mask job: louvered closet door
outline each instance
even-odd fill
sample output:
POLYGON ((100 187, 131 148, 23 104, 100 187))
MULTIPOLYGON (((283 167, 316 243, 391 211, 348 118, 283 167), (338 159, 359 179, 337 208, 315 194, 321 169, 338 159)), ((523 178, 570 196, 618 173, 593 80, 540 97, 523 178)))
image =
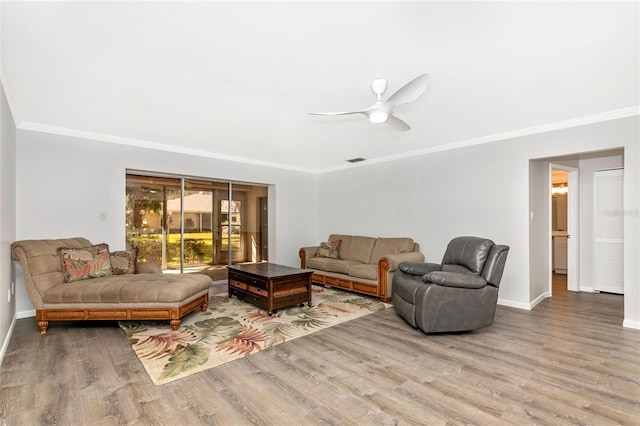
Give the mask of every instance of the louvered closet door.
POLYGON ((623 269, 623 169, 594 171, 595 223, 594 283, 595 290, 623 294, 624 292, 623 269))

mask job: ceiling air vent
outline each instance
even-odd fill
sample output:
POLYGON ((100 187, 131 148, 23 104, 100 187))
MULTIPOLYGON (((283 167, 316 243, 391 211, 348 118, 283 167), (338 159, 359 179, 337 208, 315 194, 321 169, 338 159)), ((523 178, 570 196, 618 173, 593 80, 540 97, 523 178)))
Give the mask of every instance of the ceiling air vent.
POLYGON ((355 163, 365 161, 365 159, 363 158, 357 157, 359 158, 355 158, 347 160, 346 161, 351 163, 355 163))

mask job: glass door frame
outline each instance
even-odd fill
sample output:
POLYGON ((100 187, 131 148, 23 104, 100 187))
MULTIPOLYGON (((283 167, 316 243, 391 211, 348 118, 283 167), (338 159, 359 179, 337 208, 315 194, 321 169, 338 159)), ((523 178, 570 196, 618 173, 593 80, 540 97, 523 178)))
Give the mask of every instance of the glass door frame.
MULTIPOLYGON (((247 241, 243 240, 254 238, 259 229, 253 229, 253 220, 249 221, 247 215, 251 204, 246 197, 260 197, 252 194, 256 187, 259 192, 264 191, 262 197, 268 197, 268 185, 262 184, 236 182, 180 175, 162 174, 144 171, 126 169, 125 173, 127 185, 126 195, 129 196, 128 187, 129 177, 134 178, 148 179, 151 185, 156 185, 152 179, 168 179, 179 183, 180 203, 179 222, 179 270, 182 274, 185 269, 185 253, 185 224, 185 203, 186 191, 197 191, 198 183, 202 184, 202 190, 212 193, 211 219, 212 257, 211 265, 229 265, 235 262, 252 261, 245 252, 247 241), (240 203, 239 219, 240 221, 239 244, 238 250, 233 248, 234 228, 232 212, 227 212, 227 222, 228 231, 226 237, 227 251, 223 257, 217 250, 218 245, 222 246, 221 242, 223 225, 221 219, 221 204, 226 200, 230 211, 235 201, 240 203), (215 191, 220 192, 227 196, 216 198, 215 191), (234 182, 240 188, 247 186, 245 190, 239 189, 234 191, 234 182), (224 264, 218 261, 227 260, 224 264), (226 185, 226 189, 222 189, 222 185, 226 185), (237 197, 234 192, 239 192, 237 197)), ((168 211, 167 184, 159 183, 157 185, 162 187, 161 214, 162 229, 161 236, 161 252, 163 270, 167 269, 167 263, 170 228, 170 216, 168 211)), ((259 239, 268 241, 269 236, 260 234, 259 239)), ((267 261, 263 253, 257 261, 267 261)), ((135 242, 127 237, 127 244, 135 242)), ((125 222, 129 226, 129 218, 125 222)), ((203 228, 200 220, 199 227, 203 228)))

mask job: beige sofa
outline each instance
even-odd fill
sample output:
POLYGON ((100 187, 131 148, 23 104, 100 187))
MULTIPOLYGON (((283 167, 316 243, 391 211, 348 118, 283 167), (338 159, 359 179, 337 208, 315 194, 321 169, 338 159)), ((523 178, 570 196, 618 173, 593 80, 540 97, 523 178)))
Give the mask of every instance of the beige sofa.
POLYGON ((117 270, 118 275, 103 271, 107 276, 65 282, 65 274, 69 272, 63 265, 60 248, 65 248, 79 250, 95 246, 86 238, 69 238, 71 239, 32 240, 16 241, 11 245, 12 259, 19 261, 23 272, 27 292, 36 310, 36 319, 42 335, 47 332, 49 321, 88 320, 169 320, 172 330, 177 330, 183 316, 199 308, 203 311, 207 309, 211 280, 208 276, 199 274, 163 274, 158 265, 150 263, 138 263, 135 271, 131 267, 133 274, 117 270))
POLYGON ((319 284, 337 287, 364 294, 378 297, 384 302, 391 302, 391 291, 392 277, 399 264, 406 261, 423 262, 425 257, 419 250, 419 245, 410 238, 378 238, 336 234, 331 234, 327 241, 318 246, 304 247, 299 250, 299 255, 301 262, 301 268, 313 269, 312 282, 319 284), (329 249, 332 244, 336 247, 337 253, 329 249))

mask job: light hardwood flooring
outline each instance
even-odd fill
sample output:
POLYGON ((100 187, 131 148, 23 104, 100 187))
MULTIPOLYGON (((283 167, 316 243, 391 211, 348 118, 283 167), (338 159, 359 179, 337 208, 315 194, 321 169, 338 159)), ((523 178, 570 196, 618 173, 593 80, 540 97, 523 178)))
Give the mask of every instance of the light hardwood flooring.
MULTIPOLYGON (((618 295, 567 292, 565 285, 531 311, 498 306, 494 325, 473 333, 426 335, 412 328, 391 309, 357 319, 157 388, 152 384, 122 333, 114 323, 52 323, 46 336, 41 336, 33 318, 18 320, 0 372, 0 422, 9 425, 194 425, 205 424, 228 425, 360 425, 422 424, 435 425, 474 424, 485 425, 544 424, 638 425, 640 417, 640 331, 623 328, 623 297, 618 295)), ((217 286, 213 291, 226 291, 217 286)))

